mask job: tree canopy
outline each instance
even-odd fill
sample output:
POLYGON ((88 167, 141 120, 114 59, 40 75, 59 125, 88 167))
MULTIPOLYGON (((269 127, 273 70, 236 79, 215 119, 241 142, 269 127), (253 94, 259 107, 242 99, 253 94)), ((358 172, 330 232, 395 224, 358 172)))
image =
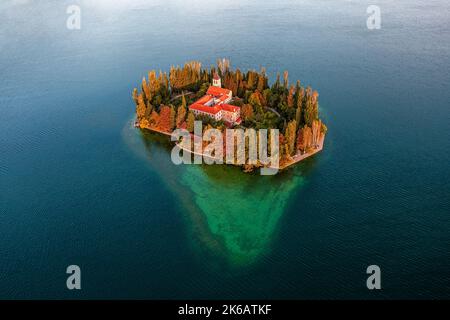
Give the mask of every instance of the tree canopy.
MULTIPOLYGON (((298 80, 295 84, 289 83, 288 72, 284 70, 282 83, 278 72, 275 82, 270 86, 264 67, 259 72, 253 69, 243 73, 240 69, 232 70, 229 60, 223 59, 217 61, 217 67, 203 68, 200 62, 196 61, 187 62, 183 67, 172 66, 168 75, 164 72, 152 70, 142 79, 141 88, 134 88, 132 92, 132 98, 135 103, 137 119, 143 127, 155 128, 169 133, 176 128, 184 128, 192 132, 195 115, 188 110, 188 105, 205 94, 216 72, 221 77, 223 86, 233 92, 233 100, 229 103, 241 107, 241 127, 259 129, 279 129, 282 155, 289 157, 299 153, 307 152, 312 148, 316 148, 321 138, 326 134, 327 128, 319 118, 319 111, 318 92, 309 87, 304 88, 298 80)), ((204 125, 221 129, 225 128, 224 123, 215 121, 207 117, 200 117, 204 125)))

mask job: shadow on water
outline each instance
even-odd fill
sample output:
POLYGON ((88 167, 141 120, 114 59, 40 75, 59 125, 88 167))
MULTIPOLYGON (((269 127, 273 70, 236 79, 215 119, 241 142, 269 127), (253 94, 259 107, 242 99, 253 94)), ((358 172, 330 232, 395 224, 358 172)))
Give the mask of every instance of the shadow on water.
POLYGON ((180 200, 181 208, 185 215, 189 232, 194 243, 194 249, 202 260, 206 259, 221 266, 237 267, 250 266, 270 251, 281 218, 292 200, 292 196, 304 183, 304 174, 315 166, 313 158, 302 166, 297 166, 272 176, 262 176, 257 173, 247 174, 237 167, 222 165, 187 165, 175 166, 169 158, 173 145, 169 138, 149 131, 134 129, 130 122, 124 129, 123 136, 128 146, 139 155, 145 158, 153 170, 161 176, 167 186, 180 200))

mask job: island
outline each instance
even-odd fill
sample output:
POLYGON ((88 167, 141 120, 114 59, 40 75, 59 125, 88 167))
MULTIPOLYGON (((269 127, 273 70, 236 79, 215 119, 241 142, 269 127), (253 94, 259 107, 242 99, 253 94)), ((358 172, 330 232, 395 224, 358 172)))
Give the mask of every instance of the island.
MULTIPOLYGON (((327 128, 319 117, 318 92, 308 87, 304 88, 298 79, 295 84, 290 84, 287 70, 283 74, 283 79, 278 75, 271 86, 264 67, 260 71, 250 70, 243 72, 238 68, 234 70, 230 67, 230 61, 226 59, 217 60, 217 65, 204 69, 199 61, 186 62, 183 67, 172 66, 169 73, 160 71, 158 75, 155 70, 150 71, 147 78, 143 77, 140 89, 134 88, 132 94, 136 107, 136 117, 135 126, 170 136, 177 129, 184 129, 194 135, 194 123, 200 120, 205 130, 213 128, 225 133, 226 129, 235 128, 244 130, 279 129, 279 169, 284 169, 322 150, 327 128)), ((256 164, 242 164, 244 171, 249 172, 260 165, 256 164)))

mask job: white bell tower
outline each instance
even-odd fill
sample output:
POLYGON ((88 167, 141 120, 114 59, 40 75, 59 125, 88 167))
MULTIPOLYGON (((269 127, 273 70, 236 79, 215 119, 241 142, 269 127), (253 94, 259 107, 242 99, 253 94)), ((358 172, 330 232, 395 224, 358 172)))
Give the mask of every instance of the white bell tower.
POLYGON ((221 79, 217 73, 215 73, 213 77, 213 83, 212 85, 216 87, 221 87, 221 79))

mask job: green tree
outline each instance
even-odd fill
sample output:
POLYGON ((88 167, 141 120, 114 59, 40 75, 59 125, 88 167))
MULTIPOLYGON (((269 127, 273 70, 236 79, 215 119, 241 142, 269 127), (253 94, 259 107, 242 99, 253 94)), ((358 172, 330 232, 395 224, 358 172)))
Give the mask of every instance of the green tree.
POLYGON ((247 81, 247 87, 249 90, 253 90, 256 83, 256 73, 254 71, 250 71, 248 72, 247 81))
POLYGON ((189 132, 193 132, 194 131, 194 127, 195 117, 193 113, 191 112, 188 113, 186 128, 189 132))
POLYGON ((297 125, 297 129, 301 124, 301 111, 302 111, 300 107, 297 107, 296 110, 295 120, 297 125))
POLYGON ((293 120, 289 122, 286 129, 285 136, 288 148, 289 155, 293 155, 295 153, 296 133, 297 129, 297 125, 295 120, 293 120))
POLYGON ((255 92, 251 94, 248 100, 249 104, 251 104, 253 106, 259 106, 263 105, 261 103, 260 97, 257 92, 255 92))
POLYGON ((272 87, 272 89, 274 92, 278 92, 278 90, 280 86, 280 73, 278 72, 276 77, 276 81, 274 83, 272 87))
POLYGON ((178 127, 178 129, 185 120, 186 116, 186 107, 182 104, 178 109, 178 111, 176 119, 176 127, 178 127))
POLYGON ((288 71, 284 71, 283 75, 284 81, 284 88, 286 88, 287 89, 289 84, 288 75, 288 71))
POLYGON ((265 71, 264 68, 258 76, 257 90, 260 92, 263 92, 266 88, 266 82, 265 71))
POLYGON ((184 91, 182 94, 182 101, 181 106, 185 108, 186 110, 187 105, 185 96, 184 95, 184 91))

